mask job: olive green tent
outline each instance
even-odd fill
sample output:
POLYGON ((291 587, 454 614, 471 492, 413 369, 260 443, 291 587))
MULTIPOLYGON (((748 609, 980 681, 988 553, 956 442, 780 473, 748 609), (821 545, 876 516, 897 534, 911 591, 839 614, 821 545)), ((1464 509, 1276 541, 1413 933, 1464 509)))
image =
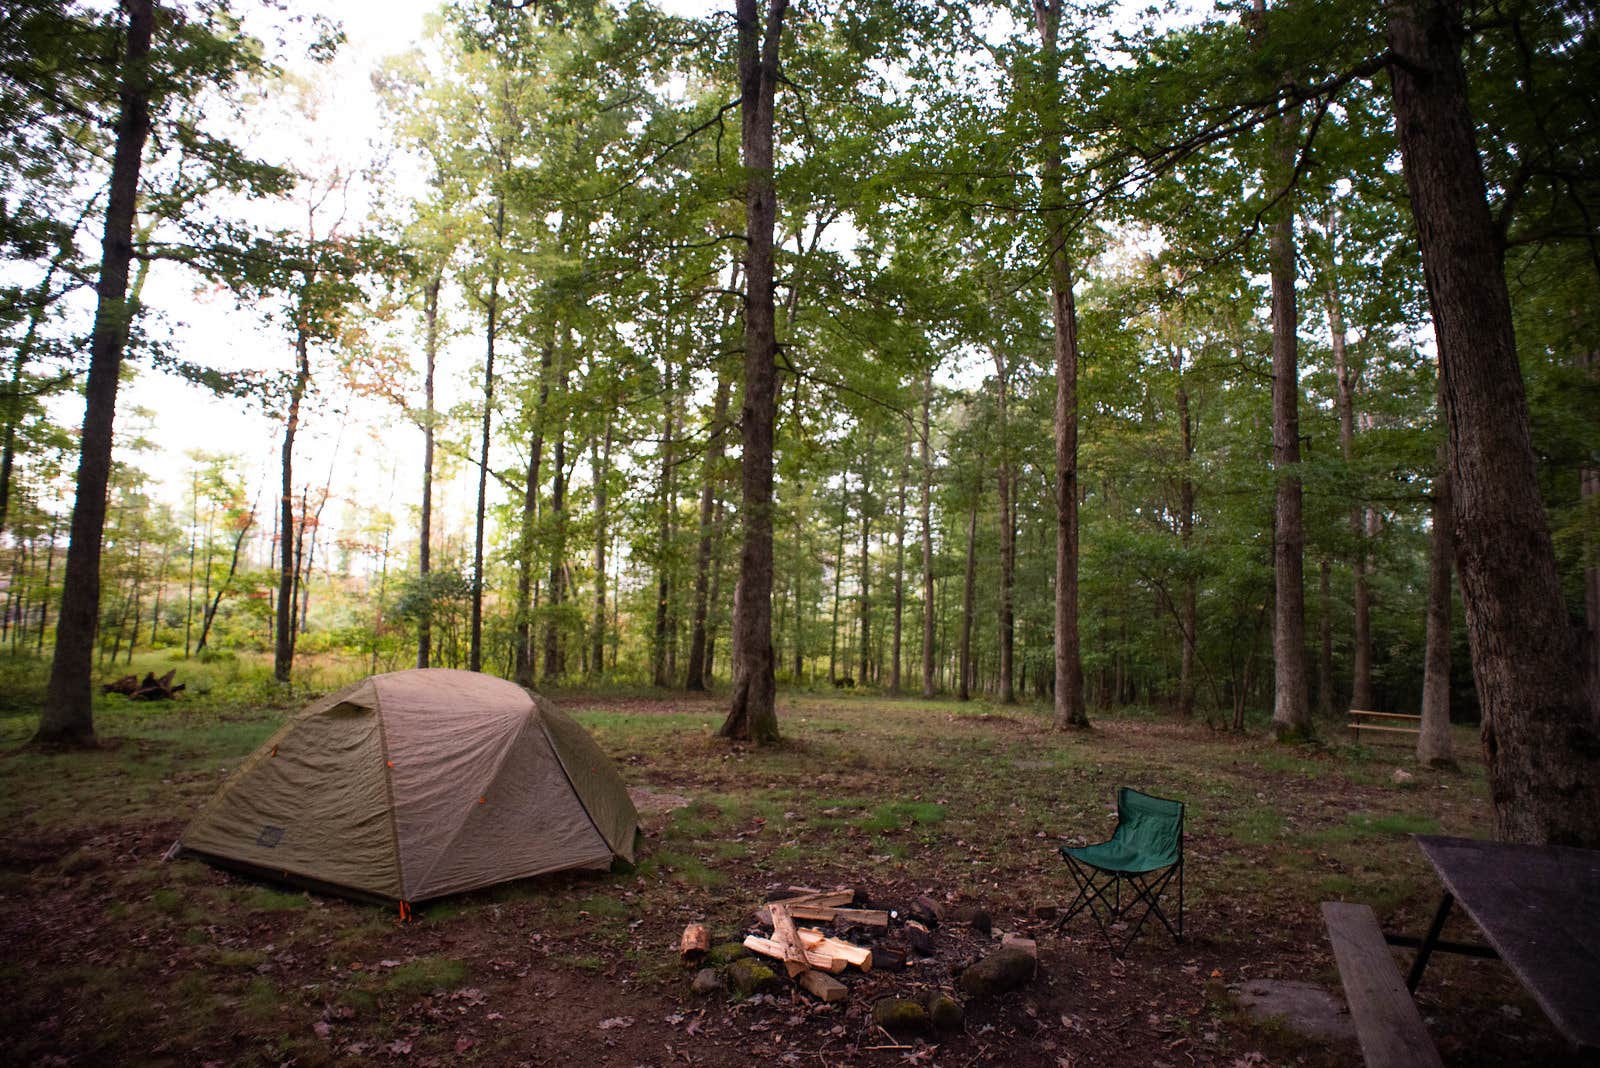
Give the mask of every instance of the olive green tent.
POLYGON ((352 895, 409 903, 557 870, 609 867, 615 858, 633 859, 638 814, 615 767, 582 727, 543 699, 503 679, 465 671, 427 669, 376 675, 315 702, 296 714, 237 769, 179 839, 177 849, 222 864, 352 895))

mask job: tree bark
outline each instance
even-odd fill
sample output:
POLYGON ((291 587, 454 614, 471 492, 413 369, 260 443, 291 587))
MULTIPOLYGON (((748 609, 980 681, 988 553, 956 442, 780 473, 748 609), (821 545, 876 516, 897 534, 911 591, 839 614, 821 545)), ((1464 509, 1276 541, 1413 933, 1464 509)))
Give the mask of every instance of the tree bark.
MULTIPOLYGON (((1372 684, 1373 651, 1371 638, 1368 532, 1362 501, 1351 501, 1349 523, 1356 548, 1353 564, 1354 596, 1353 656, 1351 707, 1371 711, 1375 703, 1372 684)), ((1357 376, 1348 359, 1346 329, 1338 293, 1330 281, 1326 299, 1336 377, 1341 453, 1347 467, 1353 464, 1355 427, 1354 393, 1357 376)))
POLYGON ((566 566, 565 556, 567 515, 566 510, 567 477, 566 466, 566 417, 568 380, 567 361, 571 347, 571 326, 566 329, 566 338, 557 357, 555 443, 553 455, 551 510, 553 524, 548 599, 549 611, 544 628, 543 677, 546 682, 554 682, 562 672, 562 659, 558 613, 567 593, 565 580, 566 566))
POLYGON ((419 574, 426 600, 423 613, 419 621, 416 666, 425 669, 431 665, 431 629, 432 599, 429 595, 429 578, 431 571, 432 492, 435 445, 434 428, 435 416, 434 393, 438 340, 439 295, 442 284, 442 271, 436 271, 425 284, 423 292, 425 329, 424 342, 425 373, 424 382, 424 451, 421 507, 419 521, 419 574))
POLYGON ((974 671, 971 650, 971 639, 975 602, 975 584, 976 562, 975 550, 979 494, 975 493, 969 514, 963 594, 963 609, 960 646, 960 671, 956 698, 961 701, 969 700, 974 671))
POLYGON ((496 243, 491 268, 489 293, 485 304, 486 324, 485 363, 483 385, 483 406, 474 530, 474 551, 469 640, 468 670, 477 672, 482 670, 482 618, 484 583, 484 541, 494 383, 494 371, 499 304, 498 286, 500 278, 499 244, 503 239, 505 227, 505 203, 503 194, 497 196, 494 232, 496 243))
POLYGON ((1476 682, 1484 714, 1483 736, 1497 835, 1505 841, 1600 846, 1600 733, 1587 702, 1575 635, 1568 621, 1537 476, 1498 233, 1490 214, 1461 59, 1462 9, 1458 0, 1393 0, 1387 12, 1394 108, 1402 162, 1414 214, 1444 379, 1457 556, 1476 682))
POLYGON ((1195 507, 1195 488, 1191 472, 1194 452, 1193 424, 1188 393, 1182 377, 1182 349, 1175 349, 1173 357, 1174 366, 1179 375, 1176 397, 1179 415, 1183 469, 1180 481, 1179 536, 1185 562, 1182 591, 1179 610, 1182 646, 1181 650, 1178 713, 1184 719, 1190 719, 1194 713, 1197 636, 1197 580, 1190 557, 1195 507))
MULTIPOLYGON (((1593 522, 1586 525, 1583 543, 1585 607, 1585 630, 1582 643, 1584 649, 1588 691, 1592 714, 1600 722, 1600 542, 1593 535, 1593 522)), ((1600 467, 1586 466, 1580 470, 1580 506, 1591 519, 1596 514, 1595 509, 1600 503, 1600 467)), ((1584 359, 1591 375, 1600 374, 1600 351, 1590 351, 1584 359)))
POLYGON ((652 652, 653 680, 657 688, 668 688, 673 680, 668 665, 668 657, 670 602, 673 592, 671 582, 672 524, 675 501, 673 482, 674 450, 675 392, 672 364, 669 357, 663 364, 665 380, 665 413, 660 465, 660 507, 658 532, 657 595, 652 652))
POLYGON ((996 409, 999 444, 999 461, 997 465, 998 499, 999 503, 1000 567, 999 603, 997 611, 999 694, 1001 704, 1015 704, 1014 667, 1013 669, 1015 626, 1013 596, 1015 549, 1015 531, 1012 508, 1012 473, 1009 456, 1008 429, 1008 382, 1007 369, 1003 355, 996 349, 992 354, 997 373, 996 409))
MULTIPOLYGON (((300 553, 294 516, 293 455, 300 416, 300 409, 310 378, 308 324, 297 324, 295 343, 296 372, 291 388, 280 461, 279 534, 279 569, 275 623, 274 674, 276 681, 287 684, 291 678, 294 644, 294 629, 297 619, 295 593, 299 572, 300 553)), ((297 314, 304 314, 307 310, 303 301, 297 314)))
POLYGON ((840 511, 838 529, 838 543, 834 556, 832 610, 830 629, 830 644, 828 677, 830 684, 837 684, 838 634, 841 598, 841 587, 844 564, 844 549, 848 518, 848 478, 841 478, 840 493, 840 511))
POLYGON ((871 680, 871 648, 870 630, 872 605, 871 600, 871 565, 869 552, 870 522, 872 513, 870 479, 874 439, 870 434, 864 452, 861 476, 859 578, 860 585, 859 608, 860 632, 860 653, 859 680, 863 685, 871 680))
POLYGON ((1074 285, 1067 241, 1061 126, 1056 98, 1061 60, 1057 46, 1062 0, 1034 0, 1033 8, 1045 58, 1047 85, 1051 93, 1041 117, 1041 145, 1044 157, 1041 204, 1049 234, 1048 248, 1056 383, 1055 414, 1055 451, 1056 561, 1054 673, 1055 677, 1054 722, 1057 729, 1089 725, 1084 701, 1078 613, 1078 449, 1077 377, 1079 357, 1074 285))
POLYGON ((607 565, 606 550, 608 534, 608 482, 614 430, 614 418, 616 406, 614 395, 606 410, 603 450, 598 453, 591 452, 591 462, 595 491, 595 529, 594 564, 596 573, 591 659, 592 670, 595 675, 603 674, 606 632, 607 565))
MULTIPOLYGON (((1273 728, 1279 740, 1307 738, 1314 734, 1308 692, 1305 634, 1303 570, 1304 542, 1298 415, 1298 327, 1293 194, 1285 189, 1270 229, 1269 266, 1271 280, 1273 459, 1276 488, 1274 544, 1275 610, 1273 634, 1274 670, 1273 728)), ((1284 114, 1275 136, 1274 154, 1278 180, 1287 182, 1292 171, 1298 121, 1294 113, 1284 114)))
POLYGON ((91 748, 95 743, 92 713, 92 659, 99 604, 100 560, 112 457, 113 429, 118 381, 133 310, 125 300, 132 252, 132 232, 143 149, 150 129, 148 63, 154 24, 153 0, 125 0, 129 18, 124 51, 117 120, 90 355, 74 505, 51 675, 35 742, 91 748))
MULTIPOLYGON (((1451 666, 1453 517, 1447 440, 1441 440, 1438 450, 1432 499, 1429 582, 1425 637, 1424 674, 1420 728, 1416 751, 1418 762, 1431 766, 1454 766, 1450 722, 1450 686, 1451 666)), ((1444 398, 1441 390, 1439 408, 1442 418, 1444 398)))
POLYGON ((931 494, 932 485, 931 428, 932 369, 924 375, 923 386, 921 432, 919 446, 922 478, 920 508, 923 604, 922 663, 922 696, 931 699, 935 692, 935 615, 936 611, 932 559, 931 494))
POLYGON ((691 641, 685 684, 687 690, 704 692, 707 688, 707 636, 710 607, 710 584, 716 533, 714 521, 723 460, 731 386, 726 370, 719 364, 709 439, 705 455, 699 518, 699 531, 691 641))
POLYGON ((513 676, 520 686, 531 689, 534 685, 535 665, 533 646, 534 588, 534 556, 540 500, 539 496, 544 442, 544 421, 549 399, 549 379, 554 360, 553 341, 547 339, 541 353, 538 400, 534 418, 528 460, 525 471, 523 509, 519 525, 516 615, 513 658, 513 676))
POLYGON ((891 668, 889 692, 897 696, 901 691, 902 641, 904 597, 905 545, 906 524, 905 519, 907 484, 912 456, 912 428, 908 426, 903 448, 903 454, 899 472, 896 511, 896 551, 891 668))

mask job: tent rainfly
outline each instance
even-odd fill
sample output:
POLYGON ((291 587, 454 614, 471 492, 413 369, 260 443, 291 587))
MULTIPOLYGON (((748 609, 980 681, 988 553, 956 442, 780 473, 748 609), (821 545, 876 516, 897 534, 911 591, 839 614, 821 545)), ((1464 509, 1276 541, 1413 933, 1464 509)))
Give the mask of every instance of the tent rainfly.
POLYGON ((615 858, 633 861, 638 815, 615 766, 582 727, 543 698, 503 679, 459 670, 419 669, 376 675, 316 701, 297 713, 236 770, 181 836, 174 850, 247 872, 294 881, 350 896, 409 903, 563 869, 609 867, 615 858))

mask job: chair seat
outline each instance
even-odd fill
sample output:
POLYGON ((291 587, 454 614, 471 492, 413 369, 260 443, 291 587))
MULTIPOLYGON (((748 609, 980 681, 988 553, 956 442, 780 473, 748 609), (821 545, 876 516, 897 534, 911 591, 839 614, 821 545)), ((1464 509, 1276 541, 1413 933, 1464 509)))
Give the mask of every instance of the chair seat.
POLYGON ((1063 857, 1070 857, 1103 871, 1124 874, 1140 874, 1158 870, 1176 864, 1179 858, 1169 852, 1145 849, 1117 839, 1082 847, 1060 847, 1063 857))

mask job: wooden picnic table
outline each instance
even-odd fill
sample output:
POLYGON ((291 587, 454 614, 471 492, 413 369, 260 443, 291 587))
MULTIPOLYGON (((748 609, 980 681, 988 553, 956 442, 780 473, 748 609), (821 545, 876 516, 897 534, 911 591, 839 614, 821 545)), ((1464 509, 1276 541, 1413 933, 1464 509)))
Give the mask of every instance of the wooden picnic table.
POLYGON ((1501 958, 1542 1008, 1556 1028, 1581 1051, 1600 1051, 1600 851, 1556 846, 1536 846, 1451 837, 1417 835, 1415 841, 1438 873, 1445 892, 1426 936, 1420 940, 1390 937, 1391 944, 1419 946, 1407 984, 1414 992, 1432 952, 1462 952, 1501 958), (1488 948, 1440 941, 1439 934, 1453 905, 1458 903, 1483 933, 1488 948))

